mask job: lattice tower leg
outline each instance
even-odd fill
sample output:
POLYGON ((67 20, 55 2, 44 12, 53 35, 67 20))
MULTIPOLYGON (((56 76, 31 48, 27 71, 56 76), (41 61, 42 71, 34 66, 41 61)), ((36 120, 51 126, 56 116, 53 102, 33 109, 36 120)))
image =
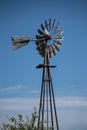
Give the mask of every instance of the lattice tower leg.
POLYGON ((49 65, 49 58, 47 55, 44 60, 44 62, 45 66, 43 67, 42 82, 41 92, 40 101, 39 109, 38 120, 38 130, 44 130, 44 128, 47 130, 59 130, 58 121, 56 107, 54 93, 52 79, 51 73, 49 65))

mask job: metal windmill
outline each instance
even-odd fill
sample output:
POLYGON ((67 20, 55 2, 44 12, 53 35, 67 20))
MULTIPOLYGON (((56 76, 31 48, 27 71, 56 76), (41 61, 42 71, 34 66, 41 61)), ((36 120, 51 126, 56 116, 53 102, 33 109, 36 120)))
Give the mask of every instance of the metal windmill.
POLYGON ((54 92, 53 87, 51 72, 51 68, 55 68, 57 66, 51 65, 50 64, 50 58, 55 55, 59 50, 61 45, 61 41, 64 39, 62 37, 63 33, 62 28, 60 26, 59 22, 56 22, 54 18, 54 20, 49 19, 47 22, 46 19, 44 24, 41 24, 40 29, 37 30, 38 32, 37 36, 36 34, 36 39, 30 39, 29 37, 25 36, 20 36, 14 37, 13 35, 12 39, 13 45, 13 49, 16 49, 25 45, 29 43, 30 42, 35 41, 36 45, 36 49, 37 49, 39 53, 43 58, 44 59, 42 64, 40 64, 35 68, 41 68, 43 69, 42 78, 41 94, 40 97, 39 114, 38 115, 38 124, 37 126, 38 130, 44 130, 45 127, 46 129, 47 130, 59 130, 57 114, 55 100, 54 92))

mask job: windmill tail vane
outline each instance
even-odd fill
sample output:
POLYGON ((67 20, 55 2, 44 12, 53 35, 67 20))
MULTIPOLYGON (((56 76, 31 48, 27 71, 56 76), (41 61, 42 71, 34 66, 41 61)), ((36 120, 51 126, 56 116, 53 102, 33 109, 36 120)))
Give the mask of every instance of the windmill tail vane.
POLYGON ((60 26, 59 22, 55 22, 57 21, 50 19, 47 21, 46 19, 43 25, 42 23, 40 26, 40 29, 37 29, 37 34, 34 39, 33 37, 32 40, 30 37, 26 36, 13 36, 11 37, 13 45, 13 48, 14 50, 19 48, 25 45, 26 45, 31 42, 35 42, 36 46, 36 49, 40 55, 44 58, 43 64, 40 64, 35 67, 37 68, 41 68, 43 69, 42 78, 42 84, 41 89, 40 102, 39 107, 38 122, 37 129, 40 130, 44 130, 44 127, 47 130, 59 130, 58 121, 56 106, 54 94, 52 79, 51 73, 50 69, 57 67, 54 65, 50 65, 50 59, 53 55, 54 57, 58 51, 59 51, 62 44, 63 37, 62 36, 64 32, 60 26), (41 121, 42 123, 42 128, 40 125, 41 121))
POLYGON ((31 39, 28 36, 13 36, 11 38, 12 39, 12 43, 13 43, 13 48, 15 50, 23 46, 28 44, 29 42, 35 42, 36 41, 38 42, 39 41, 40 42, 41 40, 45 40, 46 39, 46 36, 48 38, 48 35, 46 35, 45 37, 43 36, 39 38, 37 35, 36 38, 33 38, 31 39), (36 39, 37 38, 37 39, 36 39))

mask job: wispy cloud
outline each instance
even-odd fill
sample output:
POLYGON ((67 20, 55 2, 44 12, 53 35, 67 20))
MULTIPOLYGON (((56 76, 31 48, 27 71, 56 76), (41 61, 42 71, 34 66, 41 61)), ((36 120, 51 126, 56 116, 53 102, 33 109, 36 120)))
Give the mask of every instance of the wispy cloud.
POLYGON ((12 93, 16 92, 20 90, 21 91, 28 92, 28 94, 37 94, 38 92, 38 90, 34 89, 30 89, 30 91, 28 86, 19 84, 20 85, 8 87, 3 89, 0 89, 0 93, 2 94, 5 93, 12 93))
POLYGON ((33 99, 27 98, 9 98, 7 99, 0 99, 0 110, 7 110, 5 111, 10 110, 26 110, 29 109, 27 110, 34 108, 32 107, 37 107, 38 103, 39 103, 39 99, 35 99, 31 98, 33 99))
POLYGON ((0 89, 0 93, 5 93, 15 91, 22 89, 24 87, 22 85, 19 85, 15 86, 9 87, 2 89, 0 89))
POLYGON ((78 87, 74 84, 71 85, 62 87, 61 86, 60 90, 65 90, 66 92, 67 88, 69 90, 77 88, 78 87))
POLYGON ((56 102, 59 107, 87 107, 87 97, 75 97, 71 96, 73 97, 60 97, 56 99, 56 102))
MULTIPOLYGON (((0 99, 0 110, 7 110, 5 111, 10 110, 23 110, 32 109, 34 107, 38 107, 39 102, 39 98, 10 98, 6 99, 0 99)), ((60 98, 56 98, 56 106, 59 107, 87 107, 87 97, 58 97, 60 98)))

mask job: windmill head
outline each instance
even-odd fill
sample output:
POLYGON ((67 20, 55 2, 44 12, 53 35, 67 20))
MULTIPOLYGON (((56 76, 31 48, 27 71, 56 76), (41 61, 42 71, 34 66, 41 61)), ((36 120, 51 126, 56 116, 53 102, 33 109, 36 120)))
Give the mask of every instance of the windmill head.
POLYGON ((48 22, 46 19, 43 25, 42 23, 39 30, 38 28, 37 31, 36 39, 31 39, 27 36, 12 36, 13 50, 14 48, 14 50, 19 48, 23 46, 28 44, 31 40, 31 42, 34 41, 35 41, 36 45, 36 48, 41 56, 44 57, 45 55, 45 50, 47 50, 47 52, 49 55, 49 57, 51 57, 55 55, 57 55, 55 54, 59 51, 62 44, 61 41, 62 43, 63 38, 62 36, 64 32, 63 32, 61 27, 60 26, 59 22, 56 22, 54 18, 54 20, 49 19, 48 22))

